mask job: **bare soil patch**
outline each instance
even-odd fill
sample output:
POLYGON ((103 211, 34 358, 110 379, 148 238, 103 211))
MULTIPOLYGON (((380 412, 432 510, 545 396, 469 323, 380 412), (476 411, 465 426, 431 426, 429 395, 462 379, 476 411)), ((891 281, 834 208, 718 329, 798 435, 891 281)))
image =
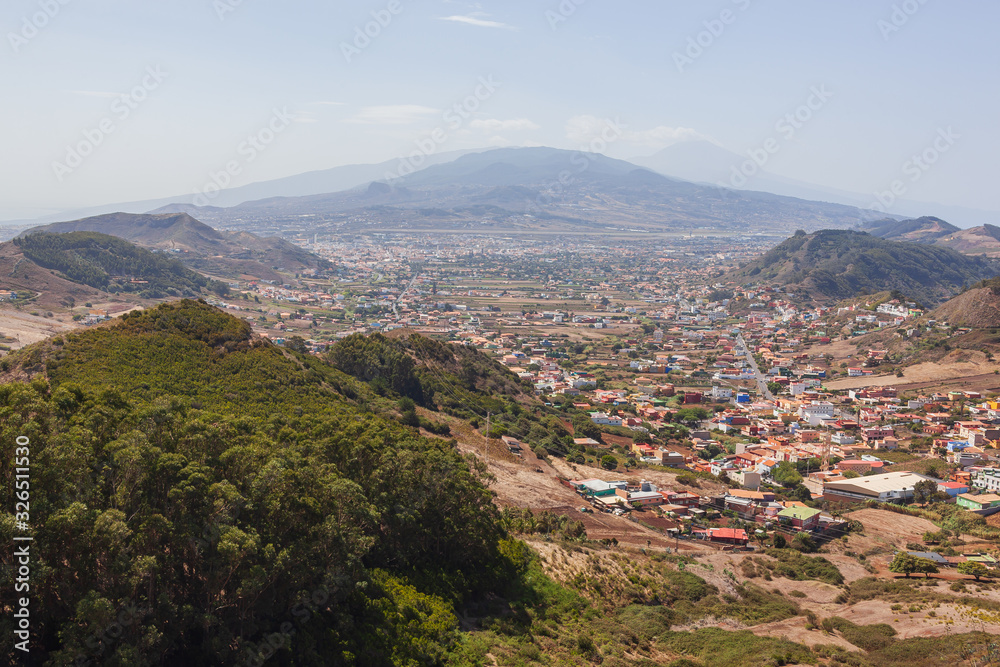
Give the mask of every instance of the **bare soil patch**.
POLYGON ((925 519, 883 510, 873 509, 863 509, 846 514, 847 518, 860 521, 864 527, 866 535, 897 546, 903 546, 908 542, 919 542, 925 532, 935 532, 939 530, 935 524, 925 519))

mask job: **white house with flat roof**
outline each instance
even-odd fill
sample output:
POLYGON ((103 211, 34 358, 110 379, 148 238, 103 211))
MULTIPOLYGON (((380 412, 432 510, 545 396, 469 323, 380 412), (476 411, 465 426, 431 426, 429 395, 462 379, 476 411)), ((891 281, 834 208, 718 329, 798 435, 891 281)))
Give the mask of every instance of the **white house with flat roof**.
POLYGON ((824 401, 813 401, 808 404, 802 405, 799 409, 798 414, 799 418, 812 426, 817 426, 822 424, 825 420, 832 419, 835 413, 835 409, 832 403, 824 401))

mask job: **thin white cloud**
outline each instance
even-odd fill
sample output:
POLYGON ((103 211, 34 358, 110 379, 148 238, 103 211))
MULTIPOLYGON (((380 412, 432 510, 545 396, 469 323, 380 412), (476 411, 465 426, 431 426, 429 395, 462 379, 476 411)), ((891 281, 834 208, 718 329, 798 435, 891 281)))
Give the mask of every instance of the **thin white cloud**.
POLYGON ((311 103, 315 105, 330 106, 343 106, 347 104, 345 102, 329 101, 316 101, 311 103))
POLYGON ((591 115, 579 115, 568 119, 565 130, 567 139, 574 143, 585 144, 604 135, 609 128, 615 129, 616 141, 640 145, 647 147, 663 148, 676 143, 695 140, 711 140, 706 136, 692 128, 668 126, 664 125, 645 130, 631 130, 617 119, 604 119, 591 115))
POLYGON ((510 131, 537 130, 541 126, 526 118, 504 120, 494 119, 477 119, 470 122, 470 128, 477 129, 490 133, 494 133, 510 131))
POLYGON ((411 124, 421 120, 430 115, 437 114, 438 110, 418 105, 388 105, 384 106, 371 106, 362 108, 358 113, 346 122, 364 124, 395 125, 411 124))
POLYGON ((608 126, 608 121, 592 115, 579 115, 570 118, 567 122, 565 130, 567 139, 575 143, 585 143, 601 136, 601 134, 608 126))
POLYGON ((440 17, 440 20, 464 23, 470 25, 481 27, 505 29, 514 29, 514 27, 504 23, 485 19, 481 19, 474 16, 460 15, 455 15, 446 17, 440 17))
POLYGON ((649 145, 661 145, 665 147, 677 143, 688 141, 706 139, 706 137, 692 128, 662 126, 658 126, 648 130, 632 132, 626 130, 625 139, 634 143, 641 143, 649 145))
POLYGON ((117 98, 122 96, 122 93, 102 91, 88 91, 76 90, 71 92, 76 95, 89 97, 108 98, 117 98))

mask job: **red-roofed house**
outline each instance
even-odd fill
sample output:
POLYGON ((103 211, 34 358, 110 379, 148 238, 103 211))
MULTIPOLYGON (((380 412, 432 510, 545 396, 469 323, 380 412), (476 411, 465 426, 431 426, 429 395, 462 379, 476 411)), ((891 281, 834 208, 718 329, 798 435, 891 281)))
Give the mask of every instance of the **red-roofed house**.
POLYGON ((746 545, 749 541, 746 531, 742 529, 724 528, 710 528, 706 530, 707 536, 710 541, 736 545, 746 545))

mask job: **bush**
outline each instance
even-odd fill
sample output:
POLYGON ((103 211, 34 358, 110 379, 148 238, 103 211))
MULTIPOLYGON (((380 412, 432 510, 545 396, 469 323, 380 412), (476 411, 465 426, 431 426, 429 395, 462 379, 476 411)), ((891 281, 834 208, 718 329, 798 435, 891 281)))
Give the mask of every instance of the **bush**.
POLYGON ((896 630, 887 624, 858 625, 839 617, 831 617, 823 621, 824 629, 830 628, 839 631, 847 641, 868 652, 876 651, 886 648, 895 642, 896 630))
POLYGON ((686 471, 678 474, 675 481, 679 484, 696 488, 700 487, 699 479, 691 472, 686 471))
POLYGON ((769 564, 774 575, 783 577, 787 579, 802 581, 807 580, 815 580, 834 585, 841 585, 844 581, 844 577, 835 565, 823 557, 808 557, 796 550, 771 548, 764 551, 767 555, 777 560, 777 563, 769 564))

